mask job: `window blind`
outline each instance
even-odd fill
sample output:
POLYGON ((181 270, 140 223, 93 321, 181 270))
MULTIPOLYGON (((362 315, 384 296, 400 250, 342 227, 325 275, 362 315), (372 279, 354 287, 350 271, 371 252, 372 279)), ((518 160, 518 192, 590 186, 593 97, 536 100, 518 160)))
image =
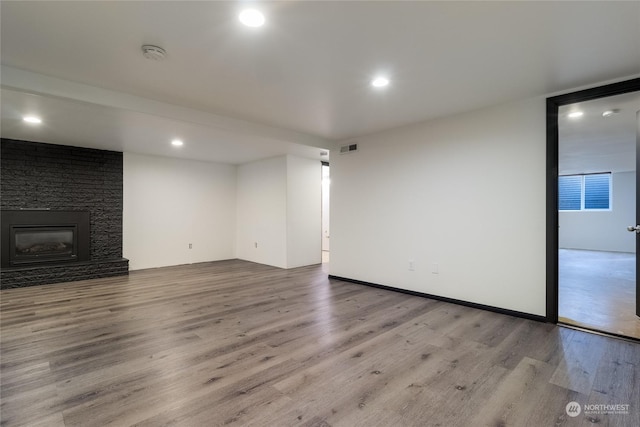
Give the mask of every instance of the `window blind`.
POLYGON ((584 175, 584 209, 610 209, 610 182, 611 174, 595 174, 593 175, 584 175))
POLYGON ((571 175, 559 176, 558 183, 558 204, 559 210, 569 211, 576 210, 607 210, 611 208, 611 173, 603 173, 599 174, 579 175, 571 175))
POLYGON ((571 176, 559 176, 559 210, 581 210, 582 177, 581 175, 575 175, 571 176))

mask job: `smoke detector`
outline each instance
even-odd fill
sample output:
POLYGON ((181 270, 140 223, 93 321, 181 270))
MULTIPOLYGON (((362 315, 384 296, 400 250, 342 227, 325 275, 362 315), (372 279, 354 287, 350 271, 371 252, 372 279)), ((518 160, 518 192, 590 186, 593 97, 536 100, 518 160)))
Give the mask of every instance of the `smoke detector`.
POLYGON ((163 60, 166 56, 166 51, 162 48, 157 46, 151 45, 143 45, 141 49, 145 58, 152 60, 158 61, 163 60))

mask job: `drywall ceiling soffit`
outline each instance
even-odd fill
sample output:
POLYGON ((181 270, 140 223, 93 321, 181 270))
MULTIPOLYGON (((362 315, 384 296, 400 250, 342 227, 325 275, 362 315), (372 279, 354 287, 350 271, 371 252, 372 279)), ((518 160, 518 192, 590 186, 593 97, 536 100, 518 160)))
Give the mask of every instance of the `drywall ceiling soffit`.
POLYGON ((2 66, 1 125, 2 137, 7 138, 149 154, 235 164, 239 164, 287 154, 322 160, 329 159, 319 153, 330 151, 332 144, 322 138, 274 127, 226 117, 151 100, 144 98, 2 66), (44 122, 42 126, 29 126, 22 122, 22 115, 32 113, 41 116, 44 122), (185 140, 185 145, 179 149, 168 144, 174 138, 185 140))
POLYGON ((1 88, 1 119, 0 126, 3 138, 94 148, 232 164, 239 164, 287 154, 321 160, 329 157, 319 155, 324 148, 289 142, 284 138, 258 134, 234 126, 218 127, 142 112, 53 96, 48 96, 1 88), (32 126, 24 123, 21 118, 25 112, 37 112, 43 119, 42 125, 32 126), (182 139, 186 144, 181 147, 173 147, 170 143, 173 138, 182 139))

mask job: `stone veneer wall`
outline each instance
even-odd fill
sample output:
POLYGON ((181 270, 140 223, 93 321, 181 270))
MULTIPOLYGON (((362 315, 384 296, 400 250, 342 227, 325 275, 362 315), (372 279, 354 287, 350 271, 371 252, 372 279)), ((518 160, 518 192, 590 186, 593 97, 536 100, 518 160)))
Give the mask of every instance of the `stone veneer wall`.
POLYGON ((81 210, 90 212, 90 262, 84 262, 28 267, 2 268, 0 275, 2 289, 9 288, 128 274, 128 260, 122 258, 123 165, 123 154, 118 152, 13 140, 2 139, 0 158, 0 207, 4 210, 35 209, 47 208, 53 210, 81 210))

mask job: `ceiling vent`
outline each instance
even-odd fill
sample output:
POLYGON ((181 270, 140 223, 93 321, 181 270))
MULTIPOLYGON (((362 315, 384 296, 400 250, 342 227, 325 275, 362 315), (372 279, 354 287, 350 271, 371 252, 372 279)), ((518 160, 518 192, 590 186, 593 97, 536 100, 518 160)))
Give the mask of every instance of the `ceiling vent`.
POLYGON ((166 55, 166 51, 162 48, 157 46, 149 45, 143 45, 141 49, 145 58, 152 60, 159 61, 165 59, 166 55))
POLYGON ((357 143, 353 143, 351 144, 345 145, 340 147, 340 154, 346 154, 357 151, 358 150, 358 146, 357 143))

